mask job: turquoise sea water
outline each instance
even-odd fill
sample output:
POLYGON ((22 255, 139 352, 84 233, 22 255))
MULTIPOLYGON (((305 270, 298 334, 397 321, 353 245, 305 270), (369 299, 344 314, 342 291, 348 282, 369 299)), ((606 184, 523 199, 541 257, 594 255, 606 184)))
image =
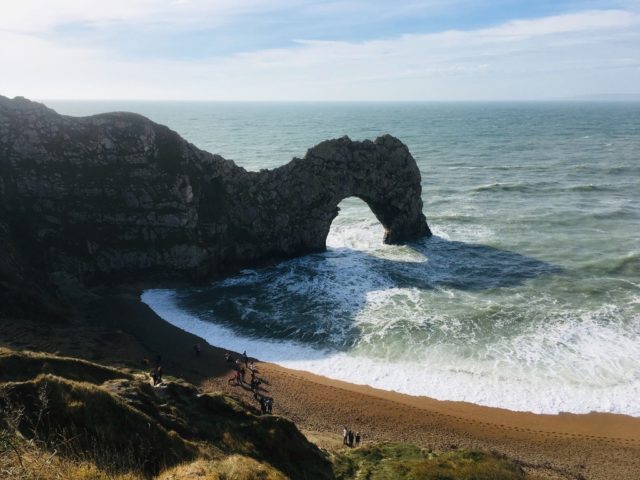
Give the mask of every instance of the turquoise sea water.
POLYGON ((601 411, 640 415, 640 104, 574 103, 293 104, 100 102, 47 102, 61 113, 81 115, 113 110, 132 110, 171 127, 197 146, 225 157, 250 170, 279 166, 324 139, 348 135, 354 139, 374 138, 381 133, 392 133, 407 144, 422 171, 424 210, 435 237, 405 246, 382 246, 382 229, 364 202, 346 198, 331 229, 328 252, 299 258, 267 268, 248 270, 204 288, 147 291, 142 298, 164 318, 221 346, 243 350, 262 359, 348 381, 440 399, 462 400, 512 409, 551 413, 601 411))

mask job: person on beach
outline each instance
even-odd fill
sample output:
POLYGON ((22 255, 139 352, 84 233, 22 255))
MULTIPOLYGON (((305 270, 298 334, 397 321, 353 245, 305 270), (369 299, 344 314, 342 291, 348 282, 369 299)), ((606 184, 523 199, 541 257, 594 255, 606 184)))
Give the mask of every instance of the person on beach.
POLYGON ((268 414, 272 414, 273 403, 273 399, 272 397, 268 397, 266 400, 266 409, 268 414))
POLYGON ((354 435, 352 431, 350 430, 349 429, 348 436, 348 445, 349 447, 353 447, 354 441, 354 435))
POLYGON ((162 368, 161 366, 157 366, 152 375, 153 383, 154 386, 156 386, 161 383, 162 383, 162 368))
POLYGON ((248 358, 246 350, 245 350, 242 355, 245 366, 246 367, 248 368, 248 358))
POLYGON ((355 439, 355 446, 358 447, 360 446, 361 438, 361 436, 359 432, 356 432, 355 439))
POLYGON ((241 374, 239 370, 236 370, 232 376, 232 377, 229 378, 228 383, 230 383, 230 384, 235 382, 238 385, 242 385, 241 374))
POLYGON ((346 426, 344 427, 343 428, 343 445, 347 445, 348 441, 348 431, 346 426))
POLYGON ((252 390, 254 394, 254 398, 257 400, 260 394, 259 393, 261 380, 257 378, 252 382, 251 389, 252 390))
POLYGON ((193 348, 194 348, 194 352, 196 357, 199 357, 201 353, 201 347, 199 343, 196 343, 193 348))
POLYGON ((266 414, 267 412, 266 400, 264 396, 261 396, 259 399, 260 406, 261 410, 261 414, 266 414))

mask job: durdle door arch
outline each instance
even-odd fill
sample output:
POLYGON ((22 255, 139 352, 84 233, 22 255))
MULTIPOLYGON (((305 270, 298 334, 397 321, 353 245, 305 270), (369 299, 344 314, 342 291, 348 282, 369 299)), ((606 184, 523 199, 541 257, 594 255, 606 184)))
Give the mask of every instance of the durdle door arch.
POLYGON ((160 283, 165 280, 197 280, 267 261, 324 250, 331 223, 338 213, 338 204, 349 196, 364 200, 385 229, 384 243, 400 243, 432 234, 422 212, 420 171, 407 148, 400 140, 386 134, 373 141, 353 141, 346 137, 325 141, 308 150, 306 155, 276 169, 250 172, 219 156, 202 151, 166 127, 137 114, 113 113, 80 118, 63 116, 41 104, 18 97, 11 99, 0 96, 0 231, 0 247, 14 254, 15 262, 2 267, 18 276, 29 270, 44 273, 59 286, 141 281, 160 283))
POLYGON ((289 163, 277 169, 250 174, 243 187, 234 190, 245 192, 239 209, 251 209, 251 218, 237 217, 245 224, 235 226, 239 230, 251 230, 255 236, 254 241, 261 237, 264 249, 285 256, 325 250, 327 237, 332 223, 339 211, 338 204, 347 197, 358 197, 366 203, 385 229, 384 243, 393 244, 431 235, 422 209, 420 173, 413 158, 404 144, 393 137, 387 135, 372 141, 356 142, 346 137, 325 141, 310 149, 303 159, 294 159, 289 163))

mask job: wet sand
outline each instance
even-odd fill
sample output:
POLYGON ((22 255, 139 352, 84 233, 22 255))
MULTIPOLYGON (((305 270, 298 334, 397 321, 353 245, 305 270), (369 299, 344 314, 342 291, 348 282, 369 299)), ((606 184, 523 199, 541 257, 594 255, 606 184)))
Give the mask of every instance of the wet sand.
MULTIPOLYGON (((334 380, 256 360, 260 377, 265 380, 261 393, 274 398, 274 413, 288 417, 315 442, 326 448, 341 448, 341 433, 343 426, 361 432, 364 441, 395 441, 410 442, 439 451, 455 448, 476 448, 497 452, 519 461, 531 478, 572 479, 640 479, 640 418, 609 414, 576 414, 542 415, 504 410, 460 402, 439 401, 425 397, 415 397, 334 380)), ((208 345, 205 341, 166 322, 140 301, 136 292, 122 292, 91 301, 85 308, 87 322, 71 327, 76 335, 66 335, 61 328, 49 327, 49 335, 41 335, 42 324, 4 325, 3 345, 82 356, 96 361, 140 368, 142 358, 161 354, 165 375, 182 377, 206 390, 225 391, 257 409, 258 405, 248 387, 229 384, 233 366, 224 361, 224 350, 208 345), (197 358, 192 347, 196 343, 202 344, 202 354, 197 358), (20 339, 17 345, 11 345, 10 338, 20 339)))

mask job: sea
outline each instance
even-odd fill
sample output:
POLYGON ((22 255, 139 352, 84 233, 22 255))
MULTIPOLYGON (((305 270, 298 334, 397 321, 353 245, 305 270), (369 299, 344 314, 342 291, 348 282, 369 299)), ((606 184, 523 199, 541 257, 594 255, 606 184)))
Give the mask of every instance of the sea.
POLYGON ((373 139, 386 132, 400 138, 409 148, 421 171, 424 211, 434 236, 401 246, 383 245, 383 228, 361 199, 345 198, 331 228, 325 253, 307 255, 267 267, 243 270, 202 287, 146 290, 141 298, 164 319, 217 345, 271 362, 341 380, 414 395, 546 414, 604 412, 640 416, 640 103, 571 102, 529 103, 336 103, 84 102, 50 101, 45 103, 63 114, 86 115, 113 110, 138 112, 171 128, 198 147, 220 155, 251 171, 281 166, 323 140, 347 135, 353 139, 373 139))

